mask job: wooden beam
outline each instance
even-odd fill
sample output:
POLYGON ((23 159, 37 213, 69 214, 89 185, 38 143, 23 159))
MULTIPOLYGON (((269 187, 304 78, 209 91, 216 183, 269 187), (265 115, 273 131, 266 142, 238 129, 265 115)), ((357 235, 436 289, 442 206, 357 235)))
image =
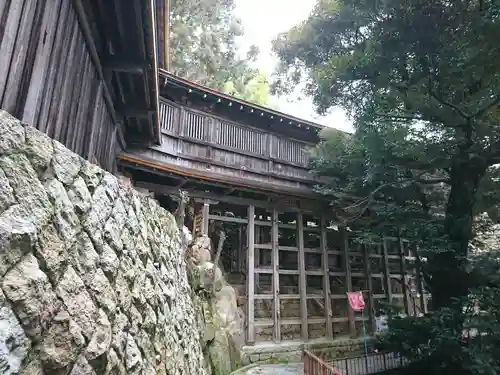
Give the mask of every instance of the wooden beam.
MULTIPOLYGON (((183 177, 193 182, 210 186, 234 186, 243 191, 252 192, 275 197, 284 195, 291 196, 306 200, 312 206, 297 208, 299 207, 287 206, 287 212, 307 212, 312 214, 316 214, 328 208, 326 202, 312 192, 312 190, 304 188, 293 188, 289 186, 282 186, 261 181, 257 182, 247 179, 233 177, 226 174, 211 172, 208 175, 206 170, 202 171, 198 169, 163 163, 150 156, 154 150, 150 150, 141 154, 123 153, 118 156, 118 162, 124 166, 145 171, 149 173, 171 177, 183 177), (317 202, 313 206, 311 202, 317 202)), ((254 199, 253 201, 257 207, 271 208, 280 205, 275 204, 259 205, 255 202, 265 202, 254 199)), ((209 187, 203 187, 205 191, 209 187)), ((230 198, 238 198, 236 197, 227 197, 230 198)))
POLYGON ((170 71, 170 50, 169 46, 170 38, 169 32, 170 28, 170 13, 171 1, 169 0, 165 0, 164 23, 164 66, 166 71, 170 71))
MULTIPOLYGON (((133 0, 131 5, 134 9, 136 20, 137 29, 139 44, 138 43, 139 50, 139 54, 141 59, 145 59, 147 58, 145 46, 144 27, 138 27, 144 25, 144 21, 142 15, 142 3, 147 3, 140 0, 133 0)), ((148 21, 151 23, 153 39, 153 46, 157 45, 155 40, 156 32, 154 29, 155 25, 154 14, 154 0, 149 0, 149 6, 151 7, 148 21)), ((149 86, 148 79, 143 79, 143 85, 145 96, 146 105, 149 107, 151 103, 149 92, 149 86)), ((153 55, 156 56, 157 51, 153 48, 153 55)), ((155 69, 155 73, 157 72, 155 69)))
POLYGON ((387 293, 387 300, 390 305, 394 299, 392 297, 391 282, 389 264, 387 238, 383 238, 383 250, 384 268, 384 272, 383 270, 384 275, 385 285, 387 293))
POLYGON ((209 213, 210 205, 208 201, 209 200, 205 200, 203 204, 202 213, 202 235, 208 235, 209 225, 209 213))
MULTIPOLYGON (((90 140, 88 148, 87 160, 92 163, 95 156, 95 151, 96 133, 99 129, 97 128, 101 125, 97 119, 99 113, 99 109, 98 101, 95 101, 94 107, 91 118, 91 122, 92 126, 90 132, 90 140)), ((104 81, 99 81, 98 84, 96 98, 99 98, 103 91, 102 92, 104 85, 104 81)))
POLYGON ((417 285, 418 290, 421 309, 421 310, 425 315, 427 312, 427 305, 426 296, 424 295, 425 291, 424 286, 424 282, 422 265, 420 255, 418 254, 419 250, 417 246, 415 249, 416 265, 416 274, 418 286, 417 285))
MULTIPOLYGON (((352 292, 352 282, 350 262, 349 255, 349 243, 348 232, 345 227, 342 230, 343 243, 344 259, 344 265, 346 276, 346 284, 347 292, 352 292)), ((356 334, 355 318, 355 314, 353 310, 348 306, 348 313, 349 331, 351 336, 355 336, 356 334)), ((348 301, 345 302, 348 303, 348 301)))
POLYGON ((255 217, 255 207, 251 205, 248 208, 247 244, 248 242, 247 259, 247 330, 247 344, 255 344, 255 328, 254 323, 255 301, 254 297, 255 293, 254 286, 255 288, 255 274, 254 270, 255 264, 255 227, 254 223, 255 217))
MULTIPOLYGON (((156 143, 161 146, 162 140, 161 129, 159 96, 160 96, 159 79, 159 75, 158 50, 157 46, 158 38, 157 34, 156 17, 155 11, 156 9, 155 4, 155 0, 150 0, 150 21, 152 32, 152 40, 153 62, 152 70, 153 74, 153 98, 152 98, 154 106, 156 109, 154 114, 153 119, 157 126, 153 130, 153 134, 156 138, 156 143)), ((145 84, 146 90, 148 87, 148 81, 146 76, 145 78, 145 84)), ((148 96, 148 92, 146 92, 146 96, 148 96)))
POLYGON ((374 309, 375 309, 373 293, 373 286, 369 249, 369 245, 362 245, 363 249, 364 265, 364 272, 366 280, 366 284, 368 295, 368 305, 369 329, 372 334, 376 332, 375 320, 374 309))
POLYGON ((329 262, 329 258, 327 245, 327 241, 326 220, 324 216, 321 217, 320 226, 321 233, 320 238, 320 243, 322 256, 323 274, 323 287, 324 291, 325 311, 325 315, 327 327, 327 338, 333 338, 332 314, 330 285, 329 262))
POLYGON ((403 294, 404 296, 403 300, 405 312, 405 314, 409 315, 410 309, 410 305, 409 300, 410 296, 407 284, 408 276, 406 267, 406 263, 404 251, 404 246, 403 239, 399 237, 398 242, 399 255, 401 271, 402 278, 401 278, 403 294))
POLYGON ((103 64, 103 68, 110 71, 117 72, 136 74, 146 74, 147 65, 145 61, 135 61, 124 58, 117 56, 113 56, 108 58, 107 58, 103 64))
POLYGON ((212 220, 220 221, 225 222, 229 222, 243 224, 245 224, 249 221, 246 219, 238 218, 234 217, 230 217, 218 215, 209 215, 209 219, 212 220))
MULTIPOLYGON (((259 226, 254 225, 255 227, 254 248, 257 250, 254 257, 255 262, 260 266, 262 262, 261 261, 261 250, 263 245, 260 245, 262 237, 263 228, 259 226)), ((260 292, 260 276, 259 274, 255 274, 255 284, 259 290, 259 294, 260 292)), ((272 249, 272 245, 270 245, 269 249, 272 249)))
MULTIPOLYGON (((254 199, 243 198, 230 196, 226 196, 222 194, 213 193, 190 189, 182 189, 187 191, 191 197, 211 199, 226 203, 245 206, 252 205, 261 208, 272 209, 276 205, 271 202, 261 201, 254 199)), ((159 193, 169 195, 174 194, 178 194, 178 188, 167 186, 147 182, 137 181, 136 185, 159 193)), ((300 212, 300 209, 296 207, 286 207, 287 211, 292 212, 300 212)))
POLYGON ((281 340, 281 321, 280 317, 279 280, 279 248, 278 239, 279 235, 278 228, 278 211, 274 207, 272 214, 272 267, 273 281, 273 318, 274 324, 273 337, 273 341, 278 344, 281 340))
POLYGON ((108 112, 115 126, 117 123, 117 117, 109 89, 105 83, 103 70, 101 64, 93 38, 90 26, 85 14, 84 7, 81 0, 72 0, 77 17, 89 51, 91 58, 96 70, 99 80, 103 82, 103 94, 108 112))
POLYGON ((156 112, 155 110, 151 109, 128 108, 127 108, 123 108, 118 114, 122 117, 128 118, 132 117, 139 118, 148 118, 156 112))
POLYGON ((304 246, 304 234, 303 215, 299 212, 297 215, 296 223, 297 237, 298 259, 299 284, 300 304, 301 331, 301 337, 304 341, 308 339, 308 315, 306 293, 307 295, 307 287, 304 246))

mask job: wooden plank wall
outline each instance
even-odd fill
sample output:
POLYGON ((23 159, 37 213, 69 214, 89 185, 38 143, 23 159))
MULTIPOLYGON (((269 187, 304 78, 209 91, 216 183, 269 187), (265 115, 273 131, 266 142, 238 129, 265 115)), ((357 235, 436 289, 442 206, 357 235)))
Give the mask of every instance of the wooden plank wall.
POLYGON ((33 126, 59 141, 76 153, 108 170, 113 170, 115 163, 115 154, 117 149, 116 134, 116 127, 106 107, 102 93, 102 83, 98 79, 96 69, 92 61, 71 0, 0 0, 0 107, 26 123, 33 126))
POLYGON ((214 147, 258 158, 266 162, 274 160, 280 164, 279 169, 289 166, 303 170, 307 170, 309 158, 308 148, 314 145, 293 139, 236 123, 229 120, 190 108, 184 107, 162 99, 160 103, 160 120, 162 132, 199 144, 210 144, 214 147))

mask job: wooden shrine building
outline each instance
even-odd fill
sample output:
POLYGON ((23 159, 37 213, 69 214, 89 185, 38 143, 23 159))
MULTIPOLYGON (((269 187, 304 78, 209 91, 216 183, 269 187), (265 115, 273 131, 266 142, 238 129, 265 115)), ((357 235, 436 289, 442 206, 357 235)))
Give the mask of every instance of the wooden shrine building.
POLYGON ((331 339, 344 335, 357 335, 364 319, 372 331, 381 301, 398 302, 403 313, 412 314, 426 311, 426 302, 414 259, 407 244, 401 239, 386 239, 363 245, 354 243, 347 229, 335 225, 335 215, 324 196, 314 193, 313 186, 322 182, 308 171, 308 150, 318 142, 322 126, 240 100, 185 80, 168 73, 168 0, 0 0, 0 108, 46 133, 86 159, 114 173, 120 172, 131 177, 134 185, 152 192, 164 207, 173 207, 172 197, 186 190, 191 198, 186 224, 196 232, 209 235, 215 242, 221 230, 227 233, 220 264, 233 286, 239 290, 240 302, 246 313, 247 344, 296 340, 306 341, 318 337, 331 339), (346 291, 365 290, 369 313, 362 316, 347 309, 346 291))
POLYGON ((398 302, 403 313, 412 314, 424 312, 426 303, 414 260, 406 243, 399 239, 386 239, 378 243, 359 245, 349 238, 348 231, 334 224, 335 214, 325 198, 313 191, 313 186, 322 182, 308 171, 309 149, 317 144, 322 126, 246 102, 185 80, 161 70, 159 75, 161 144, 145 148, 128 149, 117 157, 122 171, 133 179, 135 185, 152 192, 161 203, 168 206, 169 197, 179 194, 180 190, 186 191, 192 199, 192 218, 185 220, 190 229, 209 235, 214 241, 222 229, 227 235, 222 254, 222 267, 234 287, 239 288, 240 302, 247 312, 247 344, 266 341, 306 340, 360 334, 363 320, 368 322, 369 330, 374 331, 380 301, 398 302), (347 308, 346 291, 365 290, 369 313, 362 316, 347 308))

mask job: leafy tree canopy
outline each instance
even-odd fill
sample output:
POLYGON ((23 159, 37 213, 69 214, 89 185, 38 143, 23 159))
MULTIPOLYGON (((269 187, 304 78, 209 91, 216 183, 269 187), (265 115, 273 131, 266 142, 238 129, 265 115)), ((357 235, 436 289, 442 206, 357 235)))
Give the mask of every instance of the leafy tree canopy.
POLYGON ((240 21, 234 14, 235 5, 233 0, 173 0, 171 7, 170 39, 171 63, 173 73, 184 78, 223 92, 229 92, 237 97, 266 106, 269 99, 269 85, 264 74, 251 66, 259 55, 259 49, 254 45, 250 47, 245 56, 241 56, 236 41, 244 32, 240 21))
MULTIPOLYGON (((356 132, 352 137, 330 131, 315 153, 312 165, 317 172, 334 178, 332 184, 321 188, 325 192, 343 192, 355 197, 350 205, 343 205, 342 217, 360 236, 388 234, 405 236, 418 248, 417 256, 427 258, 425 272, 437 318, 441 316, 439 332, 451 333, 448 337, 459 337, 466 319, 463 312, 472 290, 481 289, 481 285, 471 268, 469 249, 474 214, 489 207, 498 195, 496 185, 498 170, 492 167, 500 161, 500 46, 497 41, 500 30, 500 3, 492 0, 383 0, 319 0, 308 19, 277 38, 273 48, 280 58, 274 89, 282 93, 300 82, 307 81, 306 91, 313 99, 319 114, 336 105, 346 109, 354 121, 356 132)), ((450 353, 455 349, 443 341, 439 353, 450 353)))
POLYGON ((225 83, 222 92, 253 103, 261 105, 266 105, 269 103, 270 93, 270 87, 267 76, 261 72, 257 72, 251 71, 239 77, 235 77, 231 80, 225 83))

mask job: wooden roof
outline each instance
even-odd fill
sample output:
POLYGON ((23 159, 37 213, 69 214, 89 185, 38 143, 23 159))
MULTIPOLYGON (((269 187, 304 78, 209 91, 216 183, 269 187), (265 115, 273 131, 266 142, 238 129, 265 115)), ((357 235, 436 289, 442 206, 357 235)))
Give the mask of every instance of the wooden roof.
POLYGON ((160 68, 159 73, 161 79, 160 85, 164 87, 176 87, 184 90, 187 94, 196 95, 202 98, 209 104, 220 107, 220 111, 228 113, 235 110, 237 108, 247 120, 246 123, 250 123, 255 126, 258 122, 265 123, 266 127, 270 128, 275 132, 281 133, 297 139, 311 142, 315 142, 319 141, 318 134, 325 126, 284 113, 273 109, 258 105, 212 89, 194 82, 189 81, 160 68))
POLYGON ((74 0, 80 23, 91 53, 95 58, 96 68, 103 83, 107 105, 118 123, 123 123, 126 141, 143 143, 160 142, 159 111, 158 97, 159 93, 158 76, 159 58, 165 59, 165 36, 159 38, 158 33, 163 33, 169 20, 163 18, 168 8, 168 0, 74 0), (156 25, 160 20, 162 25, 156 25))

